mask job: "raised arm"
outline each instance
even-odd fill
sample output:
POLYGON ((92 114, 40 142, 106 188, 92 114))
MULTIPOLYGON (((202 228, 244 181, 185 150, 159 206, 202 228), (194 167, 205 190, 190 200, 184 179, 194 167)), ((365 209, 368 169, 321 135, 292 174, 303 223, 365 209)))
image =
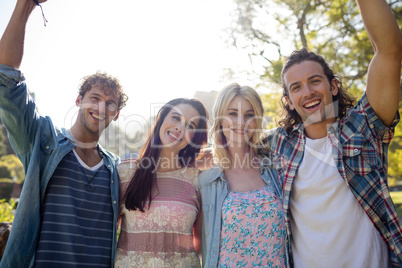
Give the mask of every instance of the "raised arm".
POLYGON ((369 66, 366 91, 367 97, 370 104, 373 108, 377 116, 383 121, 385 125, 390 126, 397 110, 400 96, 400 78, 402 54, 402 34, 393 15, 391 10, 385 0, 355 0, 359 6, 361 15, 366 29, 375 52, 374 56, 369 66))
MULTIPOLYGON (((17 69, 20 67, 23 55, 25 34, 25 30, 28 18, 31 13, 37 4, 32 0, 17 0, 16 5, 10 20, 6 28, 0 41, 0 64, 6 65, 17 69)), ((38 0, 39 3, 45 2, 47 0, 38 0)))

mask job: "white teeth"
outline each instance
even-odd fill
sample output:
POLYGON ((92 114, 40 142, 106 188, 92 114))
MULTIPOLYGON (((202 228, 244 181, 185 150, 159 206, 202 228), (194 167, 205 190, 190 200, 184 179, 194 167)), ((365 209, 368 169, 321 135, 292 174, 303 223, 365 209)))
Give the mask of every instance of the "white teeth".
POLYGON ((309 108, 316 105, 320 103, 320 101, 316 100, 318 101, 315 101, 304 106, 305 108, 309 108))
POLYGON ((97 119, 100 120, 104 120, 104 117, 100 117, 99 115, 93 113, 92 116, 97 119))
POLYGON ((241 130, 233 129, 233 131, 240 134, 244 134, 248 132, 247 130, 241 130))
POLYGON ((168 132, 168 135, 178 141, 179 141, 183 140, 181 139, 175 135, 170 132, 168 132))

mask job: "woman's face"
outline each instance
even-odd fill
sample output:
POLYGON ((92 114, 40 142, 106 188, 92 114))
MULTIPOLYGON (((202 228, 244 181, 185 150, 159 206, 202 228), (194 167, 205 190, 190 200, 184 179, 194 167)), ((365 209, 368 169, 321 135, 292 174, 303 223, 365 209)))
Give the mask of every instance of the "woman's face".
POLYGON ((221 126, 223 134, 226 138, 227 141, 230 146, 238 146, 240 147, 249 145, 249 141, 253 135, 256 127, 255 112, 250 102, 241 96, 235 96, 229 104, 227 109, 224 113, 221 119, 221 126))
POLYGON ((200 116, 197 110, 190 105, 186 104, 179 104, 171 109, 165 118, 160 128, 159 133, 162 145, 162 150, 171 150, 178 153, 182 149, 188 145, 192 140, 196 132, 199 122, 200 116))

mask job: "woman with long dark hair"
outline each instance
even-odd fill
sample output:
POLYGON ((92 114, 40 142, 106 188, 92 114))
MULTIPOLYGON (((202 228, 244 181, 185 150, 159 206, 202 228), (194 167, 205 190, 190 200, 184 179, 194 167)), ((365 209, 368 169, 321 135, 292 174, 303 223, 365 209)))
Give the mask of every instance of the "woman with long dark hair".
POLYGON ((169 102, 162 107, 157 116, 156 121, 145 144, 141 150, 138 159, 123 162, 118 168, 121 182, 122 199, 121 206, 121 229, 116 256, 115 267, 200 267, 200 261, 198 255, 201 250, 201 228, 202 220, 201 199, 197 182, 199 170, 193 167, 201 148, 207 142, 207 112, 202 103, 194 99, 179 98, 169 102))

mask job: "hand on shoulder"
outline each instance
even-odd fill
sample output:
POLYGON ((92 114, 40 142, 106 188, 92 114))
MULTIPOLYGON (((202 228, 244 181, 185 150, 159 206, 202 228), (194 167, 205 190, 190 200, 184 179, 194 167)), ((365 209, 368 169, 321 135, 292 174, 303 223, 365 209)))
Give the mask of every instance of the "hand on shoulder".
POLYGON ((199 169, 202 172, 211 168, 215 166, 213 154, 211 150, 212 149, 206 148, 208 149, 203 149, 200 153, 200 155, 198 159, 197 159, 195 163, 195 167, 199 169))
POLYGON ((118 165, 117 170, 120 178, 120 182, 122 183, 128 181, 130 181, 134 174, 139 162, 138 159, 128 159, 124 160, 118 165))

